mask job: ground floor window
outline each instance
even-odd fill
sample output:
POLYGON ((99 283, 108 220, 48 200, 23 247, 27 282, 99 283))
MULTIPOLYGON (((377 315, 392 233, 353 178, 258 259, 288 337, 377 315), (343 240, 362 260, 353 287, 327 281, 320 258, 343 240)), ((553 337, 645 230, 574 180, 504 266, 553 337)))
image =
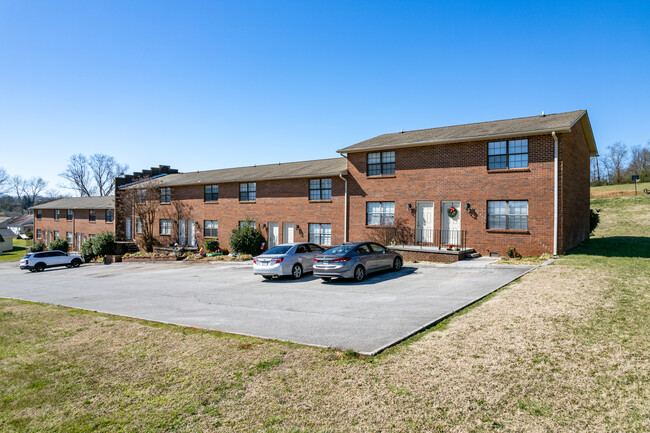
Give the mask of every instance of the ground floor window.
POLYGON ((73 233, 71 232, 66 232, 66 238, 69 244, 72 244, 74 239, 73 238, 73 233))
POLYGON ((216 220, 204 220, 204 237, 214 237, 214 238, 218 237, 218 221, 216 220))
POLYGON ((53 233, 53 237, 54 239, 58 239, 59 237, 59 231, 57 230, 56 229, 53 233))
POLYGON ((386 226, 394 225, 395 211, 395 202, 367 202, 367 225, 386 226))
POLYGON ((37 237, 36 235, 37 239, 41 239, 42 237, 42 231, 41 229, 37 229, 37 237))
POLYGON ((136 232, 139 233, 143 233, 143 229, 142 220, 139 218, 137 218, 136 221, 136 232))
POLYGON ((321 245, 331 245, 331 224, 313 223, 309 223, 309 242, 321 245))
POLYGON ((528 201, 488 201, 488 210, 487 229, 527 230, 528 210, 528 201))
POLYGON ((245 221, 239 221, 239 229, 241 229, 248 225, 249 226, 253 227, 251 228, 256 228, 256 222, 254 221, 247 220, 245 221))
POLYGON ((89 234, 89 239, 93 239, 95 236, 95 234, 89 234))
POLYGON ((169 219, 161 219, 160 222, 160 235, 171 235, 171 220, 169 219))

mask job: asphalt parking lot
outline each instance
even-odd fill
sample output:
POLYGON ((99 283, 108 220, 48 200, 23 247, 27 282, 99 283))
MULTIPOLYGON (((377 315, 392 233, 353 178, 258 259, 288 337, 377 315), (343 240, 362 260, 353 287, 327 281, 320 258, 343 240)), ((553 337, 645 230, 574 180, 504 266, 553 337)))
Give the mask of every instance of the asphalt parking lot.
POLYGON ((75 269, 55 268, 39 273, 20 271, 17 263, 0 263, 0 297, 47 303, 162 322, 326 347, 335 347, 372 355, 450 315, 519 277, 534 268, 530 266, 491 265, 491 259, 475 259, 448 265, 407 265, 400 271, 371 275, 361 283, 342 281, 325 283, 309 274, 297 281, 287 279, 266 281, 259 276, 253 276, 251 265, 235 263, 206 264, 166 263, 118 263, 110 265, 88 264, 75 269))

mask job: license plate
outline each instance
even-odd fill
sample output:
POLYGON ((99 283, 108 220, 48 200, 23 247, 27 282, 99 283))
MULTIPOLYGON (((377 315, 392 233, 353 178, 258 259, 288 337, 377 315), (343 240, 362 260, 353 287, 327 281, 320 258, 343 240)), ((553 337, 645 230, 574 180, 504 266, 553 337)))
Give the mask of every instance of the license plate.
POLYGON ((327 265, 331 264, 331 261, 322 261, 321 263, 325 265, 327 265))

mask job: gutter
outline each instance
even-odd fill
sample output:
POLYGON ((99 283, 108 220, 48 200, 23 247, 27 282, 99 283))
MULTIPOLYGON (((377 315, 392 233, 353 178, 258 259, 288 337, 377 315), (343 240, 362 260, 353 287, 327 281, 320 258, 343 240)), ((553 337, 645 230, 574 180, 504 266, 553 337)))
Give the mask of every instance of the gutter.
POLYGON ((556 256, 558 249, 558 191, 559 187, 558 182, 558 178, 559 174, 558 169, 558 138, 554 130, 551 134, 554 140, 554 209, 553 232, 553 255, 556 256))
POLYGON ((347 179, 342 175, 344 174, 339 174, 339 177, 343 180, 345 184, 344 203, 344 238, 343 242, 347 242, 347 238, 348 214, 348 183, 347 179))

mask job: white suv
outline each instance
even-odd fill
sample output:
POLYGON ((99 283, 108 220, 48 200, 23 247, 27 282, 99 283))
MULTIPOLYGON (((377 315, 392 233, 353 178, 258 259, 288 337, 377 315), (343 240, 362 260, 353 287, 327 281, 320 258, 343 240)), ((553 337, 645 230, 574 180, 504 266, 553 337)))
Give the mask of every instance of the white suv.
POLYGON ((20 261, 20 270, 28 269, 31 272, 41 272, 47 267, 64 266, 69 267, 78 267, 84 262, 80 255, 71 254, 61 251, 54 250, 32 253, 27 253, 20 261))

